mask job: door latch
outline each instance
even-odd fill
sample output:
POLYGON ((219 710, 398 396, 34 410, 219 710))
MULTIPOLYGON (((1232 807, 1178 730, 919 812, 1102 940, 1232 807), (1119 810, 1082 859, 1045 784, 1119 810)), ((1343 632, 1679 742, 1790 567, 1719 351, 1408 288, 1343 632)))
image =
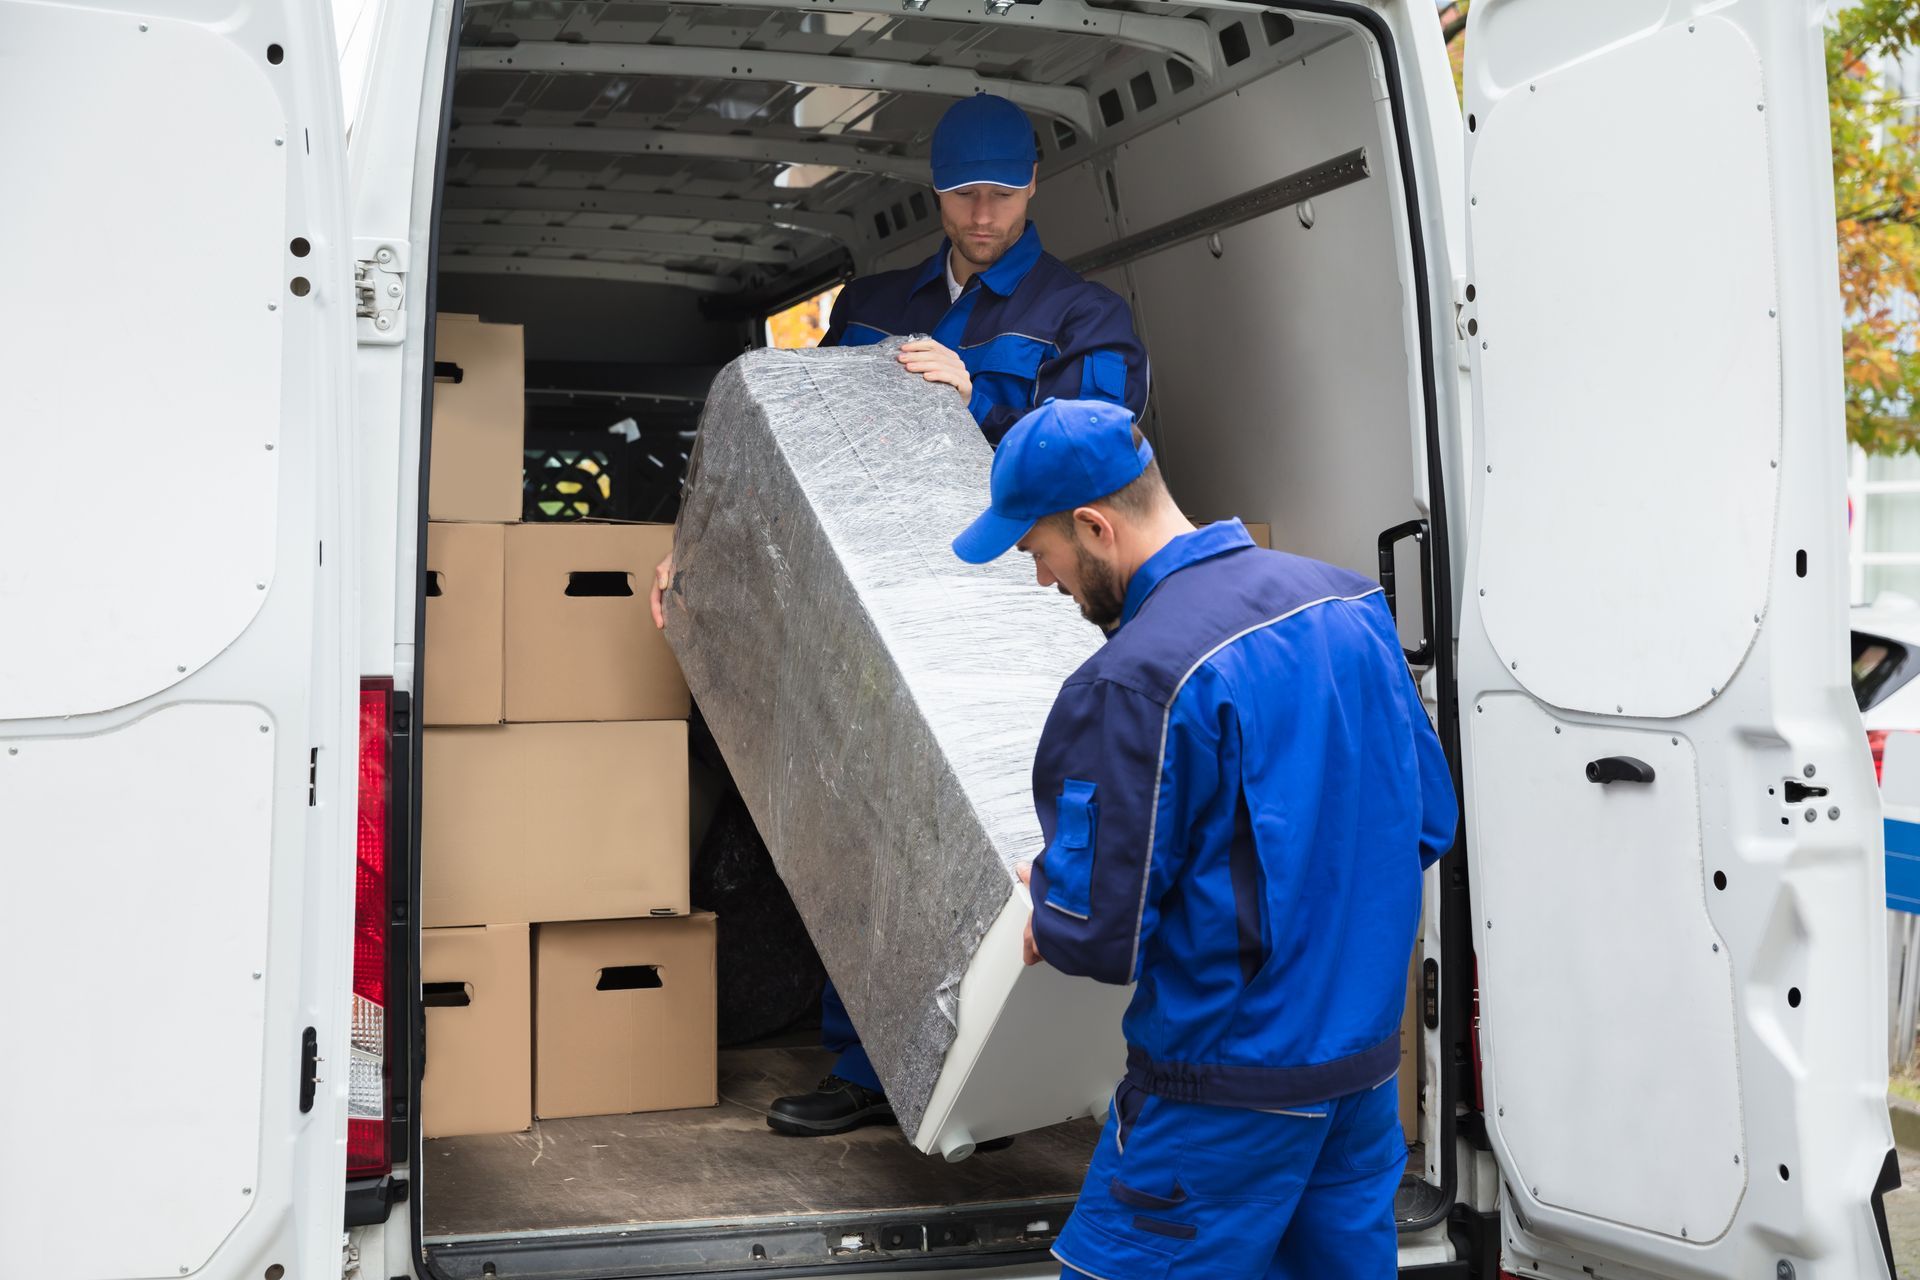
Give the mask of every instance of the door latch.
POLYGON ((356 244, 355 276, 356 340, 363 345, 394 345, 404 341, 407 261, 407 245, 381 240, 358 240, 356 244))
POLYGON ((1607 784, 1618 782, 1649 784, 1655 780, 1655 771, 1651 766, 1638 758, 1627 756, 1610 756, 1589 762, 1585 769, 1587 781, 1598 784, 1607 784))
POLYGON ((318 1052, 317 1029, 311 1026, 304 1029, 302 1036, 299 1084, 299 1109, 302 1114, 311 1112, 315 1101, 319 1079, 319 1065, 322 1060, 318 1052))

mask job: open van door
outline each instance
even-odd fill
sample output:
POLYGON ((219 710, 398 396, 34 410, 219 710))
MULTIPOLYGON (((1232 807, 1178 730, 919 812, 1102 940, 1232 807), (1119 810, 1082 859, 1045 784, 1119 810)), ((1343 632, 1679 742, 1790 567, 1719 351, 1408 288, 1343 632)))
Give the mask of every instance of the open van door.
POLYGON ((335 57, 326 6, 288 0, 134 6, 0 2, 0 124, 10 181, 0 212, 9 304, 0 313, 0 1026, 0 1232, 7 1274, 51 1280, 338 1275, 348 1127, 357 741, 346 383, 354 310, 335 57))
POLYGON ((1550 1276, 1822 1277, 1891 1275, 1878 1193, 1898 1182, 1886 1108, 1884 875, 1875 780, 1847 682, 1844 451, 1832 194, 1820 0, 1681 5, 1665 0, 1482 0, 1472 8, 1466 48, 1469 271, 1463 322, 1473 357, 1475 490, 1460 642, 1468 832, 1479 981, 1486 1128, 1503 1176, 1505 1267, 1550 1276))

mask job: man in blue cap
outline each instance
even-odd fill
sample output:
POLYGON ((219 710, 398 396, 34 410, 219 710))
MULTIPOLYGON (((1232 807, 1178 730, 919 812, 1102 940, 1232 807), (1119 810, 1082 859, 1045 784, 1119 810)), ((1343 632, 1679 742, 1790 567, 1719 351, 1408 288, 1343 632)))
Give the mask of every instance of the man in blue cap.
MULTIPOLYGON (((999 96, 981 95, 959 101, 943 115, 933 134, 931 167, 945 239, 935 254, 919 266, 849 282, 837 300, 823 346, 872 344, 893 336, 931 335, 905 344, 897 358, 908 371, 956 389, 990 443, 996 444, 1016 420, 1044 398, 1059 396, 1108 401, 1136 415, 1144 408, 1149 384, 1146 356, 1125 301, 1104 286, 1087 282, 1045 251, 1026 212, 1037 185, 1037 154, 1031 122, 1017 105, 999 96)), ((839 1054, 831 1073, 813 1092, 776 1099, 768 1118, 773 1129, 796 1136, 827 1136, 894 1119, 882 1086, 839 995, 830 982, 823 996, 823 1045, 839 1054)), ((662 594, 672 581, 671 555, 656 570, 652 604, 656 625, 662 625, 662 594)))
POLYGON ((1136 416, 1144 409, 1148 388, 1147 362, 1126 302, 1108 288, 1085 281, 1044 250, 1026 212, 1036 189, 1037 152, 1031 123, 1019 106, 999 96, 981 95, 955 103, 942 117, 932 137, 931 169, 945 240, 934 255, 918 266, 855 280, 838 297, 823 345, 865 345, 893 336, 931 335, 904 347, 899 358, 910 371, 957 389, 991 444, 996 443, 1019 417, 1048 397, 1106 400, 1126 407, 1136 416))
POLYGON ((981 564, 1017 547, 1033 557, 1039 582, 1071 595, 1109 639, 1062 687, 1037 747, 1033 781, 1045 849, 1022 872, 1034 903, 1025 960, 1108 983, 1138 983, 1124 1022, 1129 1060, 1075 1211, 1055 1247, 1066 1276, 1389 1278, 1397 1271, 1393 1201, 1407 1157, 1397 1112, 1398 1029, 1425 868, 1453 845, 1458 813, 1449 767, 1407 667, 1379 585, 1334 566, 1257 548, 1237 520, 1197 529, 1180 514, 1129 414, 1107 403, 1054 401, 1025 416, 1008 432, 991 466, 991 508, 953 542, 960 559, 981 564))
MULTIPOLYGON (((933 134, 931 165, 945 241, 922 265, 852 281, 841 291, 823 345, 868 345, 892 336, 931 335, 904 345, 898 357, 907 370, 956 389, 992 445, 1039 400, 1057 395, 1109 401, 1132 417, 1144 408, 1148 387, 1147 361, 1126 302, 1104 286, 1087 282, 1045 251, 1026 211, 1036 188, 1037 152, 1031 123, 1021 108, 1001 96, 981 95, 959 101, 944 114, 933 134)), ((823 1043, 840 1054, 831 1073, 813 1093, 780 1098, 772 1105, 769 1125, 790 1135, 825 1136, 870 1123, 893 1123, 880 1082, 839 995, 830 982, 823 995, 823 1043)))

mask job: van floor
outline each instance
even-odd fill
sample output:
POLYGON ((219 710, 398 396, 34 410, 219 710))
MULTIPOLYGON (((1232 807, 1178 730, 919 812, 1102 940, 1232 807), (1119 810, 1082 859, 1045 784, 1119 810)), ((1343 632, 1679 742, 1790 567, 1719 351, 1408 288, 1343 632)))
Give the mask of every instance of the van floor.
POLYGON ((834 1138, 797 1139, 775 1134, 764 1121, 774 1098, 811 1089, 829 1071, 833 1056, 816 1048, 753 1048, 720 1053, 720 1106, 698 1110, 538 1121, 530 1132, 440 1139, 426 1142, 422 1186, 425 1235, 440 1238, 897 1210, 1075 1197, 1099 1135, 1099 1122, 1089 1119, 1021 1135, 1012 1147, 951 1164, 912 1149, 893 1126, 871 1126, 834 1138))

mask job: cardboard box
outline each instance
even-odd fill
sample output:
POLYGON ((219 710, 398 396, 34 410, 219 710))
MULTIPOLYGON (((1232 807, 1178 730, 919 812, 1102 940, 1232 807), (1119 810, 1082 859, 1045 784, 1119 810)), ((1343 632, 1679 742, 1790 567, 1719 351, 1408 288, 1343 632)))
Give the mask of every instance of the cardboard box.
MULTIPOLYGON (((1257 546, 1271 550, 1271 529, 1268 523, 1242 520, 1250 536, 1257 546)), ((1198 527, 1217 522, 1218 518, 1190 517, 1188 518, 1198 527)))
POLYGON ((619 920, 539 925, 535 941, 535 1113, 542 1118, 708 1107, 717 1104, 716 917, 704 913, 675 920, 619 920))
POLYGON ((442 314, 437 316, 428 508, 430 521, 514 522, 521 517, 524 438, 524 343, 522 326, 484 323, 474 316, 442 314))
POLYGON ((428 728, 423 744, 422 923, 425 927, 686 914, 689 910, 687 729, 684 721, 428 728))
POLYGON ((421 1089, 421 1115, 425 1138, 528 1130, 532 1115, 531 950, 527 924, 422 930, 421 966, 426 1022, 427 1066, 421 1089))
POLYGON ((506 535, 505 719, 511 722, 654 720, 687 718, 691 706, 687 686, 665 638, 652 622, 649 599, 654 568, 672 550, 672 526, 568 523, 518 525, 506 535))
POLYGON ((1401 1029, 1400 1060, 1397 1083, 1400 1115, 1404 1134, 1409 1146, 1418 1141, 1421 1135, 1420 1090, 1421 1059, 1425 1033, 1424 1016, 1424 903, 1412 953, 1401 1029))
POLYGON ((503 611, 505 526, 494 524, 431 523, 428 528, 425 657, 422 708, 424 724, 497 724, 503 719, 503 611))

